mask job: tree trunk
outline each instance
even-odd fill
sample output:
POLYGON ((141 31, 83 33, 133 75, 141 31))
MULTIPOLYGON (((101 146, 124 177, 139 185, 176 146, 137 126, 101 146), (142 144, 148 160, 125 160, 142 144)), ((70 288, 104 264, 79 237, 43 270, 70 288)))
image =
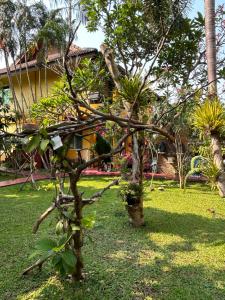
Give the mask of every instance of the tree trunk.
MULTIPOLYGON (((132 141, 132 182, 137 183, 142 187, 143 185, 143 151, 144 142, 143 133, 134 133, 132 141)), ((120 79, 121 75, 117 66, 114 60, 113 51, 104 44, 101 44, 100 50, 104 58, 109 71, 116 87, 119 91, 121 88, 120 79)), ((127 209, 130 219, 132 225, 138 227, 144 224, 143 205, 143 196, 136 200, 138 204, 134 205, 126 205, 127 209)), ((123 101, 123 105, 127 115, 127 117, 130 117, 131 111, 131 105, 128 101, 123 101)), ((133 115, 136 120, 138 120, 138 107, 134 107, 133 111, 133 115)))
POLYGON ((73 236, 73 243, 74 253, 76 257, 76 264, 74 267, 74 272, 72 273, 72 277, 73 281, 79 281, 83 279, 83 273, 82 275, 83 265, 82 253, 81 251, 83 244, 83 235, 81 223, 82 221, 82 199, 78 191, 77 185, 78 179, 79 181, 80 174, 74 174, 70 173, 69 175, 70 179, 70 187, 74 197, 74 224, 80 228, 80 230, 76 230, 73 236))
MULTIPOLYGON (((20 88, 20 95, 22 103, 22 107, 21 108, 23 112, 24 118, 25 116, 25 112, 24 107, 25 105, 27 110, 28 108, 28 107, 25 97, 23 93, 21 81, 18 77, 18 72, 16 64, 15 59, 16 58, 12 57, 13 61, 13 65, 15 70, 15 78, 16 76, 17 83, 20 88)), ((24 120, 25 122, 25 119, 24 120)))
MULTIPOLYGON (((104 58, 108 69, 110 73, 116 87, 119 91, 121 88, 120 79, 121 75, 119 71, 118 67, 114 60, 113 52, 107 45, 103 44, 100 46, 100 50, 104 58)), ((125 100, 123 104, 128 115, 130 111, 130 104, 127 102, 125 100)))
MULTIPOLYGON (((211 97, 213 101, 217 94, 216 70, 216 45, 215 22, 215 0, 205 0, 205 21, 206 43, 206 55, 208 71, 208 81, 209 85, 208 92, 209 97, 211 97)), ((218 134, 211 134, 211 144, 213 159, 215 164, 220 171, 220 174, 217 179, 217 186, 219 190, 219 194, 221 197, 225 197, 225 178, 223 162, 222 156, 221 145, 218 134)))
POLYGON ((41 80, 41 68, 39 67, 38 71, 38 75, 39 79, 38 77, 39 86, 40 96, 43 97, 42 89, 41 80))
MULTIPOLYGON (((139 132, 141 133, 137 133, 133 134, 132 143, 132 182, 133 182, 137 184, 143 188, 143 143, 144 139, 143 132, 139 132)), ((127 205, 127 209, 130 219, 131 224, 136 227, 138 227, 144 225, 143 201, 143 195, 142 193, 138 200, 137 198, 136 200, 137 204, 133 205, 127 205)))
MULTIPOLYGON (((23 112, 18 101, 15 91, 14 86, 12 81, 12 77, 10 68, 8 58, 8 54, 6 50, 7 49, 3 49, 5 62, 6 64, 7 74, 10 90, 11 88, 13 99, 14 109, 19 112, 23 117, 23 112)), ((18 125, 16 120, 16 126, 18 125)))
POLYGON ((24 52, 25 64, 26 72, 28 83, 28 84, 31 94, 33 102, 34 104, 36 101, 36 100, 33 90, 32 84, 30 78, 28 67, 27 54, 28 50, 26 42, 26 39, 24 43, 25 48, 24 52))
POLYGON ((216 135, 218 134, 211 134, 211 145, 214 163, 217 167, 219 170, 219 175, 217 178, 217 186, 219 191, 219 195, 222 197, 225 197, 225 175, 223 161, 221 148, 221 144, 218 136, 216 135))
POLYGON ((206 53, 207 65, 208 71, 209 95, 214 96, 216 96, 217 92, 216 73, 216 43, 215 22, 215 0, 205 0, 205 22, 206 44, 206 53))

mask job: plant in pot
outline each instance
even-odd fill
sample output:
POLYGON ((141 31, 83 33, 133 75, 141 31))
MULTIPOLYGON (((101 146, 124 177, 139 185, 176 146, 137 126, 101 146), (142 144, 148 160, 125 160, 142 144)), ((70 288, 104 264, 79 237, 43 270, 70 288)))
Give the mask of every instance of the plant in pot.
POLYGON ((139 184, 134 182, 131 182, 127 184, 122 186, 120 190, 120 195, 124 202, 125 201, 129 206, 133 206, 138 204, 143 193, 142 188, 139 184))
POLYGON ((139 213, 140 209, 139 205, 140 203, 142 198, 143 192, 142 186, 135 182, 131 182, 127 184, 122 186, 120 190, 120 195, 123 200, 127 203, 126 206, 127 211, 130 218, 130 221, 133 226, 138 227, 144 224, 143 217, 144 216, 139 213))

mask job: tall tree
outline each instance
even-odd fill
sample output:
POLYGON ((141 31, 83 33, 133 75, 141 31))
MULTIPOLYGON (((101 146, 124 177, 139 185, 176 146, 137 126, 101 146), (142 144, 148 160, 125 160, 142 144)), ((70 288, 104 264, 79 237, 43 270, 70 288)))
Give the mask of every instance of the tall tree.
MULTIPOLYGON (((66 21, 62 14, 62 10, 58 8, 49 10, 41 1, 36 1, 29 5, 26 1, 2 1, 0 4, 1 26, 0 33, 1 47, 0 47, 4 55, 10 86, 12 91, 15 109, 16 110, 23 114, 25 120, 27 116, 24 111, 28 106, 29 101, 25 98, 22 83, 22 73, 21 64, 26 63, 26 75, 32 100, 35 102, 35 97, 34 90, 28 67, 28 62, 35 48, 38 49, 37 59, 38 65, 41 68, 45 67, 45 74, 47 74, 47 54, 49 46, 56 48, 63 53, 66 46, 66 38, 68 34, 68 26, 66 21), (12 61, 16 70, 15 75, 17 83, 20 87, 21 93, 21 101, 18 101, 13 87, 9 61, 12 61), (21 59, 16 67, 16 60, 19 58, 21 59)), ((42 88, 40 82, 40 70, 39 73, 39 86, 42 95, 42 88)), ((47 79, 46 82, 47 87, 47 79)))
MULTIPOLYGON (((153 0, 149 1, 135 1, 121 0, 115 1, 109 0, 105 1, 87 0, 82 0, 81 3, 87 16, 87 26, 90 31, 95 31, 100 25, 106 35, 106 43, 109 47, 102 45, 101 50, 119 93, 128 96, 128 98, 123 97, 123 106, 126 111, 128 117, 134 119, 138 122, 143 118, 142 112, 143 104, 140 100, 141 93, 146 89, 146 83, 150 94, 152 93, 150 87, 147 83, 152 75, 154 66, 164 45, 169 32, 174 27, 178 25, 181 18, 183 10, 188 1, 178 1, 167 0, 157 1, 153 0), (125 69, 122 75, 116 66, 118 62, 122 64, 125 69), (141 73, 145 70, 146 74, 140 76, 138 82, 136 75, 141 73), (127 89, 129 89, 129 97, 127 94, 127 89), (113 52, 115 53, 115 61, 114 59, 113 52), (130 98, 132 92, 132 102, 130 98)), ((132 136, 132 176, 131 181, 142 187, 143 183, 143 157, 144 133, 137 133, 132 136)), ((128 211, 133 225, 138 226, 143 225, 144 221, 143 212, 143 197, 140 193, 141 197, 134 206, 129 206, 128 211)), ((145 103, 146 107, 146 112, 152 103, 150 101, 145 103)))
MULTIPOLYGON (((217 61, 216 56, 216 40, 215 17, 215 0, 205 0, 205 21, 206 43, 206 53, 208 72, 208 82, 209 86, 208 91, 209 98, 213 101, 216 101, 217 93, 217 82, 216 77, 217 79, 216 65, 217 61)), ((225 197, 225 177, 223 161, 222 154, 219 132, 215 130, 210 132, 212 153, 214 162, 219 171, 219 175, 217 179, 217 184, 219 191, 220 197, 225 197)))

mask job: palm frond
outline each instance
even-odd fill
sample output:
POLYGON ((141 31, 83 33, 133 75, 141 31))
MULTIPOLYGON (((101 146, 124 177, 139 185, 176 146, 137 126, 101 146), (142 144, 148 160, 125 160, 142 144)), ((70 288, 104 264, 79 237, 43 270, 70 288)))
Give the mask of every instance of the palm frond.
POLYGON ((153 99, 149 83, 145 83, 142 88, 142 79, 140 75, 136 75, 134 76, 125 76, 125 77, 121 79, 120 84, 121 82, 121 89, 117 92, 116 96, 118 100, 125 101, 126 101, 132 104, 132 103, 136 102, 139 106, 143 106, 145 104, 152 102, 153 99))

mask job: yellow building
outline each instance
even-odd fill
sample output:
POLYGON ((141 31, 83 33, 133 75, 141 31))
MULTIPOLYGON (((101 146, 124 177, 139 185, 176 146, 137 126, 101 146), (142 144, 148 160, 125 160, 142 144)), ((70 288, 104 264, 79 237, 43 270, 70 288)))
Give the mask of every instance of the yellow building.
MULTIPOLYGON (((28 123, 34 121, 29 119, 29 111, 33 103, 38 102, 41 97, 47 96, 53 85, 59 78, 60 74, 58 66, 60 61, 62 62, 62 55, 55 49, 50 49, 48 52, 48 56, 44 63, 41 63, 39 55, 40 52, 36 47, 24 55, 13 64, 10 67, 8 71, 7 68, 0 69, 0 95, 3 103, 7 103, 11 105, 12 109, 23 115, 28 123)), ((82 48, 72 45, 68 54, 70 60, 75 62, 78 59, 86 58, 87 57, 94 58, 99 54, 96 48, 82 48)), ((94 135, 84 138, 82 148, 84 148, 82 155, 84 159, 89 159, 91 155, 90 149, 94 142, 94 135)), ((15 127, 11 127, 11 131, 15 131, 15 127)), ((97 102, 97 98, 95 98, 93 102, 97 102)), ((95 97, 98 97, 97 93, 95 97)))
MULTIPOLYGON (((44 63, 40 62, 39 53, 38 49, 34 49, 30 54, 24 55, 13 64, 11 64, 9 72, 8 73, 7 68, 0 69, 0 87, 1 91, 6 91, 9 87, 11 90, 11 92, 15 91, 16 97, 18 101, 17 107, 27 112, 33 103, 38 101, 42 97, 47 96, 50 89, 54 82, 58 80, 60 75, 57 66, 58 62, 62 61, 61 54, 55 49, 50 49, 48 52, 48 56, 44 63)), ((81 48, 74 45, 70 48, 68 56, 72 59, 77 59, 85 57, 96 57, 98 53, 97 49, 91 48, 81 48)))

